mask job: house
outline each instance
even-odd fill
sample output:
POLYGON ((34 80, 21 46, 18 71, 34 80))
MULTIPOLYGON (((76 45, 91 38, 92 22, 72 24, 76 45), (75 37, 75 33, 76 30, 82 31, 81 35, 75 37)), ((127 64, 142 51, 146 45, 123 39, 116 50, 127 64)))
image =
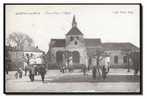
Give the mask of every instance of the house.
POLYGON ((114 43, 110 42, 112 43, 102 43, 103 48, 105 53, 107 53, 110 57, 110 61, 113 67, 118 67, 116 66, 121 67, 125 67, 129 65, 132 65, 132 61, 129 55, 131 52, 138 52, 139 54, 140 50, 139 52, 139 48, 138 48, 134 45, 128 42, 126 43, 118 43, 118 42, 116 43, 112 42, 114 43))
POLYGON ((128 42, 126 43, 121 43, 113 42, 115 43, 107 42, 102 42, 100 38, 84 38, 84 33, 81 32, 77 25, 76 19, 74 15, 72 23, 72 25, 71 29, 69 31, 65 36, 65 39, 51 39, 49 46, 49 50, 48 53, 50 57, 50 62, 53 64, 57 64, 61 62, 64 62, 66 55, 66 54, 64 53, 69 52, 72 58, 72 60, 73 64, 77 64, 77 65, 81 64, 85 64, 87 67, 89 60, 91 60, 92 59, 95 54, 96 56, 97 51, 103 50, 102 51, 105 53, 111 56, 110 57, 110 58, 112 66, 116 66, 121 67, 119 66, 127 65, 127 53, 133 51, 139 51, 139 48, 132 44, 128 42))
POLYGON ((44 52, 37 47, 27 46, 29 47, 26 47, 22 50, 18 49, 15 47, 9 47, 9 48, 8 52, 10 57, 11 63, 10 65, 12 66, 9 66, 10 70, 16 70, 17 67, 22 67, 23 69, 24 63, 25 61, 26 63, 26 56, 28 53, 29 56, 33 55, 32 56, 31 58, 35 58, 40 57, 43 53, 44 52))

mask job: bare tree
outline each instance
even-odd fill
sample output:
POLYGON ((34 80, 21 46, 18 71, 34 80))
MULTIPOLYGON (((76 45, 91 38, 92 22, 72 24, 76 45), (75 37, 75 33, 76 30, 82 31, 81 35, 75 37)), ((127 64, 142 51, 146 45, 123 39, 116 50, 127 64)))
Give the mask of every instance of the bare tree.
POLYGON ((33 38, 31 38, 26 34, 18 32, 14 32, 10 34, 7 39, 7 43, 10 47, 11 46, 18 48, 20 50, 24 50, 22 49, 26 46, 32 46, 34 43, 32 39, 33 38))

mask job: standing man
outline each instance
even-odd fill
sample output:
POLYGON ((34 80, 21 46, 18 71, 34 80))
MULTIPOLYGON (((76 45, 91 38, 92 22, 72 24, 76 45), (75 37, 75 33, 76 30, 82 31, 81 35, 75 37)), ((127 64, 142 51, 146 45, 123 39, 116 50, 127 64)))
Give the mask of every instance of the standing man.
POLYGON ((92 65, 93 67, 92 71, 93 79, 96 79, 96 70, 97 72, 96 67, 97 63, 95 55, 92 59, 92 65))
POLYGON ((86 65, 82 64, 83 74, 85 77, 86 73, 86 65))
POLYGON ((24 63, 24 67, 25 77, 27 74, 27 67, 28 65, 25 61, 24 63))
POLYGON ((72 61, 72 57, 73 56, 69 57, 69 72, 73 71, 72 70, 73 62, 72 61))
POLYGON ((111 64, 110 63, 110 57, 108 55, 104 58, 106 71, 108 73, 110 69, 111 64))
POLYGON ((139 52, 134 52, 134 58, 133 56, 134 62, 133 61, 134 65, 134 75, 138 75, 137 74, 140 69, 140 56, 139 52))
POLYGON ((39 69, 39 72, 41 76, 42 82, 44 82, 45 75, 46 73, 46 69, 44 64, 42 64, 39 69))
POLYGON ((89 57, 88 62, 88 72, 90 70, 91 62, 91 57, 89 57))
POLYGON ((96 67, 94 66, 92 70, 92 75, 93 79, 96 79, 96 67))
POLYGON ((105 65, 103 65, 102 70, 102 77, 104 81, 106 78, 106 70, 105 65))
POLYGON ((19 77, 20 78, 22 78, 23 71, 22 68, 20 68, 18 69, 19 77))
POLYGON ((110 63, 108 62, 110 62, 109 59, 110 61, 109 57, 106 56, 108 55, 104 55, 101 61, 102 69, 102 77, 104 81, 106 79, 106 75, 109 71, 110 66, 109 68, 110 63))
POLYGON ((40 59, 41 60, 39 70, 38 68, 39 71, 40 76, 41 75, 42 82, 44 82, 46 71, 46 59, 45 54, 44 52, 40 59))
POLYGON ((30 68, 29 73, 29 77, 31 81, 34 81, 35 69, 34 65, 31 65, 30 68))

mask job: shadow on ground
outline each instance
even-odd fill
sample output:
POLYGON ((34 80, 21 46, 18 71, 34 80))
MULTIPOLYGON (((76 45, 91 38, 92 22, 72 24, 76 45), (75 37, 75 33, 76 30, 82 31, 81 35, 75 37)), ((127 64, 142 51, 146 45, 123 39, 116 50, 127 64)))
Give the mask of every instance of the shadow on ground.
POLYGON ((56 83, 54 82, 58 83, 71 82, 139 82, 140 81, 140 77, 139 76, 127 75, 114 75, 106 76, 108 77, 104 80, 100 77, 95 78, 97 79, 93 79, 91 75, 85 75, 87 76, 79 75, 75 76, 71 75, 67 75, 65 76, 61 76, 63 77, 56 78, 50 81, 48 79, 47 81, 47 77, 45 82, 47 83, 48 82, 52 82, 56 83))

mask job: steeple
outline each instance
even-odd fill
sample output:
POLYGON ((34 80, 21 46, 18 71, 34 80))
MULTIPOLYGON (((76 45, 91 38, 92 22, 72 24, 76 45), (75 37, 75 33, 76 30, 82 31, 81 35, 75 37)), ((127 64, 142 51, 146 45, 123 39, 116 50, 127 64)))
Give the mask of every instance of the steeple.
POLYGON ((78 30, 76 19, 74 14, 72 22, 72 27, 66 35, 83 35, 79 29, 78 30))
POLYGON ((76 18, 75 20, 75 15, 73 16, 72 27, 76 27, 77 25, 76 18))

